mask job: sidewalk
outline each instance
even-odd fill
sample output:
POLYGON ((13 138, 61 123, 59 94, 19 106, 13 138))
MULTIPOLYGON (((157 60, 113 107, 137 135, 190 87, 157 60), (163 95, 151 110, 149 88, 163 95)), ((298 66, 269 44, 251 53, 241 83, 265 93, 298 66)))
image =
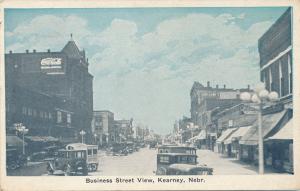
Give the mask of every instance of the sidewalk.
MULTIPOLYGON (((246 163, 234 158, 230 158, 210 150, 197 150, 198 160, 199 164, 205 164, 210 167, 212 167, 214 171, 214 175, 257 175, 258 173, 258 167, 251 164, 246 163)), ((271 169, 265 169, 265 174, 278 174, 278 173, 271 169)))

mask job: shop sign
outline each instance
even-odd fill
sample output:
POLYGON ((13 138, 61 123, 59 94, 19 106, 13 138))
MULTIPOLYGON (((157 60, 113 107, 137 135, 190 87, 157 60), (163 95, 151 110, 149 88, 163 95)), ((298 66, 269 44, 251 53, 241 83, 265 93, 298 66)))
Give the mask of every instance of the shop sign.
POLYGON ((41 69, 61 69, 62 67, 62 58, 45 58, 41 60, 41 69))

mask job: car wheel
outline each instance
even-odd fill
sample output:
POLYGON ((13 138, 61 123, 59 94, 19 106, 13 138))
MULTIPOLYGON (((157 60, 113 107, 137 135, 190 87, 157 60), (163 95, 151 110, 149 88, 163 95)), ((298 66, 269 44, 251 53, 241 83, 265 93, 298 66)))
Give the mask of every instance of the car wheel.
POLYGON ((18 168, 18 165, 14 162, 10 164, 9 164, 8 168, 12 170, 14 170, 18 168))

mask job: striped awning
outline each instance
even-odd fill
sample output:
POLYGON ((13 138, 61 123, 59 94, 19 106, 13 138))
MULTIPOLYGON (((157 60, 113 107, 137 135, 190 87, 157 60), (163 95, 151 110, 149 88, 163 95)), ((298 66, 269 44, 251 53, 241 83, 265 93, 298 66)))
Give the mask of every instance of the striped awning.
MULTIPOLYGON (((281 120, 285 115, 288 112, 285 110, 280 112, 266 115, 263 116, 262 123, 262 133, 264 138, 266 138, 266 137, 274 127, 278 125, 281 120)), ((248 145, 258 145, 258 128, 257 121, 244 136, 240 139, 239 144, 248 145)))
POLYGON ((232 144, 230 143, 234 140, 238 140, 242 137, 249 131, 252 126, 247 126, 243 127, 240 127, 227 138, 224 142, 224 144, 232 144))
POLYGON ((189 141, 203 140, 206 139, 206 134, 205 130, 202 130, 199 134, 189 139, 189 141))
POLYGON ((286 124, 274 135, 268 138, 267 140, 292 140, 293 138, 293 121, 291 118, 291 120, 286 123, 288 124, 286 124))
POLYGON ((230 128, 226 130, 221 134, 221 135, 216 141, 216 143, 220 144, 226 140, 237 128, 230 128))

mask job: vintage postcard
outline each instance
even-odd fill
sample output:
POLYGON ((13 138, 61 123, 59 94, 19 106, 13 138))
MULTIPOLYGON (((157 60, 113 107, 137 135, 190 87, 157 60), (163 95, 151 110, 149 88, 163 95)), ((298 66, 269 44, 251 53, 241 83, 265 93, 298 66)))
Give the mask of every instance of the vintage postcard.
POLYGON ((159 1, 65 1, 43 0, 27 2, 13 1, 1 1, 1 112, 1 190, 188 190, 245 189, 249 190, 280 189, 300 189, 299 178, 299 113, 297 109, 299 93, 298 75, 299 53, 299 1, 159 1))

